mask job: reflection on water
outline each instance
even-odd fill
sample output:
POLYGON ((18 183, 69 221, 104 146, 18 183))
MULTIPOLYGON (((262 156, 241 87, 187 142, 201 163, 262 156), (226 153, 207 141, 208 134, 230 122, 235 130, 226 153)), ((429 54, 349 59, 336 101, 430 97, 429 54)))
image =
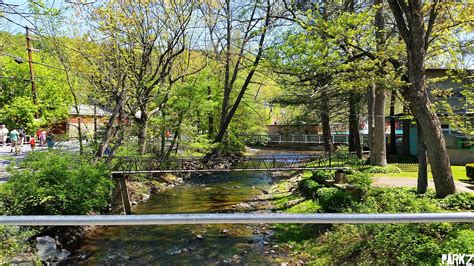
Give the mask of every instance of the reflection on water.
MULTIPOLYGON (((84 242, 79 252, 90 254, 86 264, 123 263, 131 265, 144 264, 193 264, 238 263, 270 263, 275 259, 264 253, 263 236, 253 233, 253 227, 246 225, 167 225, 165 226, 111 226, 100 228, 84 242), (196 235, 201 235, 204 239, 197 239, 196 235)), ((196 213, 209 212, 221 212, 231 209, 232 205, 251 199, 261 193, 261 189, 266 189, 273 180, 271 174, 251 172, 245 173, 231 173, 196 176, 186 181, 185 184, 151 197, 150 200, 134 208, 134 214, 196 213)))

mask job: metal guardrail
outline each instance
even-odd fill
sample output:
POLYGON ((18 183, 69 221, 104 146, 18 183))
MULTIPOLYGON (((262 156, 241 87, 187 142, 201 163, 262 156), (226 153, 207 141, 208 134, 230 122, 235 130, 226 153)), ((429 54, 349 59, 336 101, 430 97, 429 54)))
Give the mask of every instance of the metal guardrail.
POLYGON ((384 214, 348 214, 336 213, 298 214, 276 213, 265 214, 257 213, 246 213, 218 214, 214 213, 192 214, 168 214, 146 215, 105 215, 89 216, 85 215, 71 216, 0 216, 0 225, 35 226, 67 226, 90 225, 165 225, 188 224, 249 224, 272 223, 316 224, 369 224, 404 223, 432 223, 439 222, 474 223, 474 212, 455 212, 453 213, 406 213, 384 214))

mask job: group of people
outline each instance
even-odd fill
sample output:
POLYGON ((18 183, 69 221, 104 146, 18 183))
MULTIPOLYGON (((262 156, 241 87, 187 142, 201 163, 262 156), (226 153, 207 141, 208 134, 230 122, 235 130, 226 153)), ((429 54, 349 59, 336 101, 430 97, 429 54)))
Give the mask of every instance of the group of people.
MULTIPOLYGON (((7 129, 5 125, 0 125, 0 144, 4 147, 7 143, 7 139, 9 136, 11 148, 10 152, 15 152, 16 155, 19 155, 21 151, 21 148, 27 139, 25 133, 23 129, 14 129, 10 131, 7 129)), ((43 129, 39 129, 36 133, 36 136, 30 136, 29 141, 30 146, 32 151, 34 151, 36 147, 36 139, 38 139, 40 143, 40 146, 46 146, 51 149, 54 145, 54 136, 52 132, 47 132, 43 129)))

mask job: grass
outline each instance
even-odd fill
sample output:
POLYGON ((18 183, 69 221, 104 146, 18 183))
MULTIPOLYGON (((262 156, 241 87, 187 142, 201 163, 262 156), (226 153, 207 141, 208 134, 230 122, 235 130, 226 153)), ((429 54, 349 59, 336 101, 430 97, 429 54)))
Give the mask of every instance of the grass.
MULTIPOLYGON (((464 180, 468 180, 466 173, 465 166, 451 166, 451 168, 453 175, 454 179, 457 180, 463 181, 464 180)), ((413 178, 417 178, 418 174, 417 172, 400 172, 402 173, 384 174, 376 174, 373 176, 378 177, 383 176, 396 177, 413 178)), ((432 180, 432 173, 428 171, 428 178, 432 180)))

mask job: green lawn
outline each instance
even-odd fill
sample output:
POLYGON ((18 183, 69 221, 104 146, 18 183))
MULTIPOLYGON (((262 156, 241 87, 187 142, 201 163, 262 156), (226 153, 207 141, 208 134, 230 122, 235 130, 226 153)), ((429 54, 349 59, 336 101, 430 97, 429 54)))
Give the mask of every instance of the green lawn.
MULTIPOLYGON (((467 180, 465 166, 451 166, 452 172, 455 180, 467 180)), ((400 177, 413 178, 417 178, 418 175, 417 172, 401 172, 403 173, 385 174, 377 174, 374 176, 387 176, 400 177)), ((428 174, 428 178, 431 179, 432 175, 430 171, 428 174)))

